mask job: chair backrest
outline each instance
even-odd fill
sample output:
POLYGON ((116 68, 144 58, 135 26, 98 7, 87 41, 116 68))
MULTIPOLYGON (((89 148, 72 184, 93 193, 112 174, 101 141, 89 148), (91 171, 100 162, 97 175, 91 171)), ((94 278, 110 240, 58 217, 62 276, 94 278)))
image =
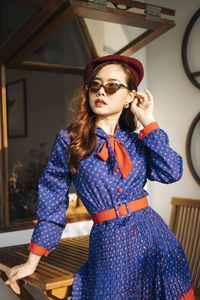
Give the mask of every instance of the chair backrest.
POLYGON ((172 231, 176 236, 180 242, 185 253, 188 263, 194 284, 195 290, 195 295, 200 295, 200 199, 173 198, 172 199, 172 209, 169 226, 172 231))

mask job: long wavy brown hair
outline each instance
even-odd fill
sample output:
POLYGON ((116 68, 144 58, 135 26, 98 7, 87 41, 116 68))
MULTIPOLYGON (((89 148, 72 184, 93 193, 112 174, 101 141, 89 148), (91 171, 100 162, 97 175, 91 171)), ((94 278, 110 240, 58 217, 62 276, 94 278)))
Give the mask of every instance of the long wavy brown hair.
MULTIPOLYGON (((71 142, 68 149, 68 159, 70 170, 72 174, 76 174, 78 171, 78 165, 79 161, 86 158, 96 149, 97 145, 97 139, 95 133, 96 128, 97 124, 96 117, 95 113, 91 109, 89 103, 89 99, 88 84, 105 65, 112 64, 117 64, 121 65, 123 69, 127 76, 127 85, 130 90, 137 90, 136 80, 132 73, 129 69, 125 64, 113 61, 109 61, 101 64, 96 67, 91 74, 88 82, 84 82, 77 96, 76 96, 71 100, 70 105, 71 110, 73 113, 73 117, 72 122, 69 126, 69 135, 71 142)), ((124 108, 119 118, 119 124, 122 130, 136 131, 138 125, 135 117, 131 111, 129 105, 129 108, 124 108)))

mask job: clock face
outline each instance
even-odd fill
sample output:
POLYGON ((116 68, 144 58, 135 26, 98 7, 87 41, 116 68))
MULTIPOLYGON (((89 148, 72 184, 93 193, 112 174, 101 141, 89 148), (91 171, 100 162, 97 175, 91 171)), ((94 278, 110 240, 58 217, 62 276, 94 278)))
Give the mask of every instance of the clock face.
POLYGON ((182 45, 182 60, 185 71, 187 75, 190 80, 196 87, 200 89, 200 61, 199 57, 200 49, 200 9, 198 9, 196 13, 193 16, 187 26, 186 30, 184 34, 182 45))
POLYGON ((194 178, 200 186, 200 162, 199 158, 200 140, 200 113, 198 113, 196 117, 194 119, 190 127, 187 138, 186 147, 187 159, 190 170, 194 178))

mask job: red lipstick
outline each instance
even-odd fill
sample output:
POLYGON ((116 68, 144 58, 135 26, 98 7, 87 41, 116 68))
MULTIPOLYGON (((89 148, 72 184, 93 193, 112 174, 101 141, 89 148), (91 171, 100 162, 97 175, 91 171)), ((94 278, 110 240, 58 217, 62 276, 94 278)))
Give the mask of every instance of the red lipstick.
POLYGON ((95 102, 96 106, 100 106, 107 105, 107 104, 103 99, 99 99, 99 97, 95 102))

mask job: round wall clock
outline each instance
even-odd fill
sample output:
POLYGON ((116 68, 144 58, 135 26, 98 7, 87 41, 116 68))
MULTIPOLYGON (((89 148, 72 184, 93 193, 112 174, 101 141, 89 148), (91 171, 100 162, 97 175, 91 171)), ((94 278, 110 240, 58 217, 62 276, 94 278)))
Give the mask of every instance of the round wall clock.
POLYGON ((185 31, 182 44, 182 60, 185 72, 190 80, 196 87, 200 89, 200 65, 199 61, 200 45, 200 14, 200 9, 198 9, 189 22, 185 31), (195 69, 197 70, 192 71, 191 68, 195 69), (194 61, 195 59, 196 57, 196 61, 194 61))
POLYGON ((200 129, 200 113, 198 113, 196 117, 194 119, 189 129, 187 137, 186 146, 186 152, 188 164, 191 172, 194 178, 199 185, 200 185, 200 162, 199 158, 200 140, 200 134, 199 136, 200 129))

